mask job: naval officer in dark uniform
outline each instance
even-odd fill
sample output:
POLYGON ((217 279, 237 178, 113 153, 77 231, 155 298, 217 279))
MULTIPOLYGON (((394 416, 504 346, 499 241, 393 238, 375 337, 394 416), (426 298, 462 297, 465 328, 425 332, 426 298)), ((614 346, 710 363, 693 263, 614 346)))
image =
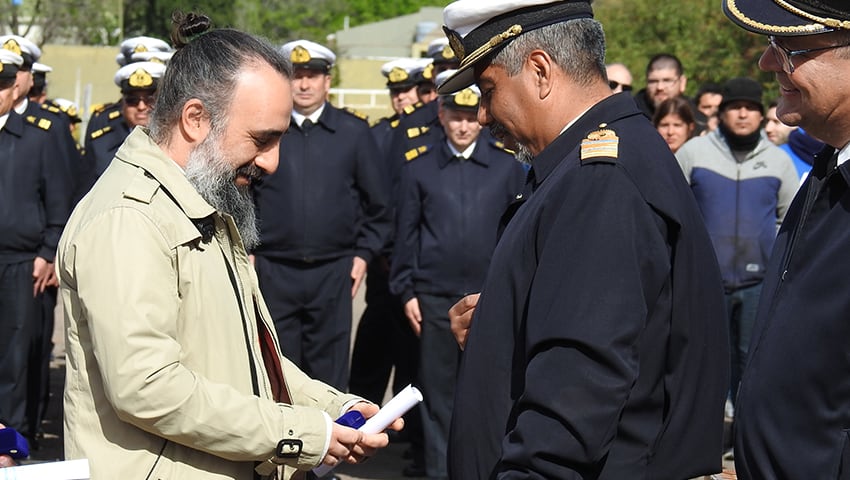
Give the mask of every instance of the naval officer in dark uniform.
MULTIPOLYGON (((50 68, 38 62, 42 53, 40 48, 29 39, 16 35, 7 35, 0 38, 1 47, 21 56, 23 62, 17 73, 17 91, 13 109, 29 123, 43 127, 44 132, 49 138, 50 148, 55 161, 65 166, 74 192, 74 202, 81 196, 81 186, 82 168, 79 151, 71 134, 69 119, 56 108, 28 98, 37 83, 37 71, 45 72, 50 68)), ((53 348, 52 338, 55 320, 55 308, 57 297, 57 284, 53 275, 53 264, 49 263, 46 268, 51 279, 37 295, 40 313, 39 317, 30 327, 30 335, 26 404, 27 427, 23 432, 28 436, 32 449, 38 449, 41 432, 41 424, 49 398, 49 364, 53 348)), ((42 72, 40 81, 46 81, 42 72)))
POLYGON ((502 143, 483 133, 476 118, 480 97, 477 87, 471 86, 457 92, 438 97, 441 128, 436 142, 419 151, 402 169, 400 195, 396 220, 396 240, 392 257, 391 292, 400 296, 410 327, 421 339, 419 384, 423 393, 422 418, 425 441, 425 468, 428 479, 448 479, 446 452, 460 350, 451 332, 448 314, 450 307, 467 293, 480 291, 497 238, 499 219, 523 187, 526 172, 512 154, 505 151, 502 143))
POLYGON ((136 62, 121 67, 114 76, 114 83, 120 88, 122 96, 119 109, 101 114, 99 123, 100 127, 96 129, 88 128, 85 143, 84 163, 88 169, 86 183, 89 189, 110 164, 118 149, 135 126, 146 126, 155 102, 158 83, 167 68, 162 62, 136 62))
MULTIPOLYGON (((449 445, 450 477, 458 479, 685 479, 721 471, 723 416, 729 373, 724 301, 720 274, 700 212, 671 152, 628 94, 612 94, 606 78, 604 34, 587 1, 463 0, 451 4, 443 11, 448 36, 462 67, 438 89, 443 94, 477 83, 483 94, 478 120, 531 162, 525 201, 508 222, 497 245, 468 331, 458 379, 449 445)), ((453 328, 460 329, 473 298, 452 307, 453 328)))
POLYGON ((255 192, 261 244, 254 251, 260 285, 274 319, 283 353, 310 375, 343 390, 347 390, 352 311, 352 299, 364 278, 368 262, 380 252, 389 235, 391 223, 388 207, 387 182, 368 123, 354 114, 332 106, 327 100, 335 54, 323 46, 303 39, 282 46, 284 53, 292 62, 293 109, 291 126, 281 140, 279 169, 259 182, 255 192))
POLYGON ((29 86, 18 84, 18 70, 24 63, 23 57, 0 47, 0 332, 0 414, 0 423, 18 430, 31 439, 35 437, 39 418, 31 407, 39 404, 40 396, 35 396, 30 403, 32 380, 38 380, 39 361, 32 362, 33 343, 39 343, 42 333, 42 310, 43 296, 48 286, 55 283, 53 263, 58 241, 71 210, 74 184, 70 166, 50 131, 58 125, 43 116, 29 115, 24 116, 14 111, 13 106, 21 95, 26 96, 29 86))

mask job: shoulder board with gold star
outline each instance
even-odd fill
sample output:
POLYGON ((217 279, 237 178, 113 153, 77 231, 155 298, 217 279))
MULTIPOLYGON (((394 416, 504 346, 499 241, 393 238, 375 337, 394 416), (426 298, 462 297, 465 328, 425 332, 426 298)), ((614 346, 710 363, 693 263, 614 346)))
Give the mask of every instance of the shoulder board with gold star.
POLYGON ((26 117, 27 122, 44 130, 49 130, 52 123, 51 120, 46 119, 37 117, 31 115, 26 117))
POLYGON ((62 111, 57 107, 46 103, 42 103, 44 104, 41 104, 41 109, 46 110, 52 113, 59 113, 62 111))
POLYGON ((114 111, 113 111, 108 114, 108 118, 109 120, 113 120, 121 116, 122 114, 120 110, 116 110, 114 111))
POLYGON ((580 148, 580 158, 583 164, 596 162, 615 163, 612 161, 618 158, 619 138, 613 130, 607 128, 607 124, 602 123, 599 127, 599 129, 589 133, 586 138, 582 140, 580 148))
POLYGON ((431 128, 427 126, 421 126, 417 127, 408 128, 406 133, 408 138, 415 138, 423 134, 427 133, 431 128))
POLYGON ((417 103, 410 105, 405 106, 403 110, 404 113, 408 115, 412 113, 418 108, 422 106, 424 104, 421 102, 417 102, 417 103))
POLYGON ((94 140, 102 136, 107 133, 111 132, 112 130, 112 126, 106 126, 102 128, 94 131, 90 134, 90 139, 94 140))
POLYGON ((517 152, 507 148, 503 141, 497 140, 496 141, 495 139, 491 141, 491 145, 497 149, 513 155, 517 152))
POLYGON ((411 161, 425 153, 429 150, 429 145, 423 145, 410 150, 405 153, 405 157, 407 161, 411 161))

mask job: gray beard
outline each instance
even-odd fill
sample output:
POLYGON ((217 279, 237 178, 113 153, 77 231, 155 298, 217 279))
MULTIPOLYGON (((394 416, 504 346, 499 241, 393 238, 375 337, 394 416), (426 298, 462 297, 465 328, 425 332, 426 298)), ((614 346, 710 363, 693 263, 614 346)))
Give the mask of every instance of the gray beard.
POLYGON ((530 150, 526 146, 521 144, 516 144, 516 150, 514 154, 515 158, 520 162, 524 164, 531 165, 534 156, 530 150))
POLYGON ((233 217, 245 248, 249 251, 259 245, 259 238, 253 194, 250 186, 238 186, 234 183, 238 172, 224 158, 219 141, 221 134, 211 133, 206 139, 190 152, 185 171, 187 179, 195 188, 202 198, 219 212, 228 214, 233 217))

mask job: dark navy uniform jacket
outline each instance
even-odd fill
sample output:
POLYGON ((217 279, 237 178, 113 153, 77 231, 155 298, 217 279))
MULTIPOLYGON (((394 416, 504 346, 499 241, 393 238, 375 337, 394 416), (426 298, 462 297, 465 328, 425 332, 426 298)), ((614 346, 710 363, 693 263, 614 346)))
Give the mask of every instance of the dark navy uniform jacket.
POLYGON ((38 119, 45 118, 50 120, 51 126, 48 130, 53 142, 60 147, 57 151, 65 156, 65 161, 71 168, 72 178, 74 182, 73 187, 74 194, 73 198, 74 204, 83 196, 82 184, 85 171, 78 146, 70 132, 70 122, 67 116, 54 106, 38 103, 28 100, 27 107, 23 115, 25 119, 32 117, 38 119))
POLYGON ((281 140, 279 165, 276 172, 256 183, 255 195, 262 241, 256 253, 279 259, 309 262, 334 259, 349 255, 359 256, 368 262, 382 248, 390 233, 391 220, 388 208, 388 187, 383 165, 368 123, 350 113, 326 104, 318 122, 306 131, 293 121, 281 140))
POLYGON ((420 293, 449 296, 457 296, 480 291, 497 238, 499 219, 510 204, 522 190, 526 172, 520 163, 487 134, 480 135, 470 158, 465 160, 455 157, 449 148, 444 134, 439 137, 439 142, 403 166, 400 199, 396 219, 396 240, 392 263, 390 288, 404 303, 420 293))
POLYGON ((392 139, 387 148, 386 159, 389 163, 388 168, 391 183, 396 188, 399 184, 401 169, 407 159, 404 155, 413 149, 427 145, 433 145, 437 143, 442 131, 438 116, 439 102, 435 101, 417 107, 401 117, 399 124, 395 129, 392 139))
POLYGON ((0 263, 8 264, 33 260, 37 256, 53 262, 60 235, 71 212, 74 184, 71 167, 50 132, 56 126, 42 117, 33 117, 31 121, 12 111, 0 133, 0 263))
POLYGON ((448 452, 451 479, 685 479, 720 471, 724 406, 729 380, 728 349, 722 283, 712 246, 697 206, 671 151, 627 94, 618 94, 596 104, 535 158, 528 178, 533 192, 509 222, 496 247, 461 360, 448 452), (584 153, 600 150, 608 156, 580 160, 583 142, 604 124, 617 135, 616 149, 590 141, 584 153))
POLYGON ((395 128, 400 124, 399 114, 394 114, 394 115, 380 119, 376 124, 371 127, 371 131, 375 139, 379 151, 382 156, 386 154, 395 132, 395 128))
POLYGON ((119 148, 131 131, 121 112, 121 102, 117 103, 108 106, 99 114, 91 119, 87 127, 85 139, 85 150, 83 160, 86 170, 86 191, 90 188, 110 164, 119 148))
POLYGON ((745 480, 784 479, 850 479, 850 296, 845 291, 848 280, 847 256, 850 247, 850 163, 844 163, 836 169, 826 167, 832 153, 829 148, 815 157, 814 166, 791 205, 778 234, 762 289, 757 317, 753 329, 747 365, 741 382, 735 414, 736 429, 735 460, 738 477, 745 480))

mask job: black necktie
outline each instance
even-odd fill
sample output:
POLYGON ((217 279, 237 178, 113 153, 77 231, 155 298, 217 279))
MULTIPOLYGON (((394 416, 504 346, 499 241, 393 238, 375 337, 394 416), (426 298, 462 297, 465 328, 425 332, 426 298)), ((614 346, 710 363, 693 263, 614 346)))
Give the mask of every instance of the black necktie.
POLYGON ((301 130, 305 132, 308 132, 314 125, 314 124, 309 118, 305 118, 301 125, 301 130))

